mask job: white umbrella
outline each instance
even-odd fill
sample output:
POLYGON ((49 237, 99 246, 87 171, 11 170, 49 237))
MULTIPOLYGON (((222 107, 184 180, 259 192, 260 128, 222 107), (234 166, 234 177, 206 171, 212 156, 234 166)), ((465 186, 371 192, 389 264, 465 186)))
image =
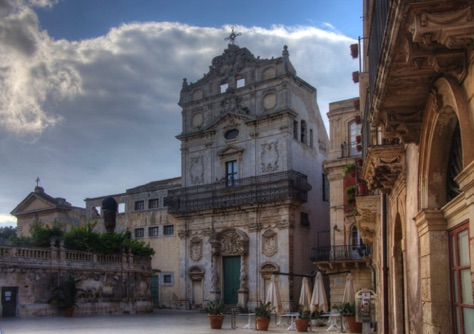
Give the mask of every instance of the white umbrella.
POLYGON ((270 305, 275 309, 272 311, 278 315, 278 319, 276 324, 277 326, 281 326, 281 321, 280 317, 282 313, 282 303, 281 298, 278 281, 276 275, 272 275, 271 279, 266 296, 265 304, 266 303, 270 303, 270 305))
POLYGON ((353 304, 355 301, 355 290, 351 273, 350 272, 347 276, 346 281, 342 302, 344 305, 344 303, 348 303, 353 304))
POLYGON ((324 286, 323 278, 321 272, 318 272, 316 276, 314 287, 311 299, 311 312, 328 312, 328 306, 327 299, 324 286))
POLYGON ((282 303, 281 298, 278 281, 277 280, 276 275, 272 275, 272 276, 268 289, 266 296, 265 303, 269 302, 272 307, 274 307, 274 312, 278 314, 282 314, 282 303))
POLYGON ((302 281, 301 294, 300 292, 299 305, 301 305, 305 311, 310 309, 311 299, 311 289, 309 279, 305 276, 302 281))

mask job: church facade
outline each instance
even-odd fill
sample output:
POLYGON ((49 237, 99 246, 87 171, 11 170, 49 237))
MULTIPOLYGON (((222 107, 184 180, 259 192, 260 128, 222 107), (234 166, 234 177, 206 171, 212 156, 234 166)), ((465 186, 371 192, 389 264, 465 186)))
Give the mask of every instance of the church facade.
POLYGON ((209 72, 195 83, 183 82, 179 104, 182 108, 183 122, 182 133, 176 137, 181 141, 182 163, 182 186, 169 191, 166 202, 169 214, 175 217, 180 249, 179 276, 179 298, 184 304, 201 305, 207 301, 223 299, 227 305, 237 305, 242 309, 253 309, 260 301, 265 301, 265 291, 273 273, 278 272, 284 310, 296 307, 302 278, 286 274, 309 274, 314 269, 310 260, 311 247, 317 243, 318 232, 328 229, 328 203, 323 200, 323 165, 329 140, 316 101, 316 89, 298 77, 289 59, 289 52, 285 45, 281 57, 269 59, 256 58, 248 49, 230 43, 223 54, 213 59, 209 72))

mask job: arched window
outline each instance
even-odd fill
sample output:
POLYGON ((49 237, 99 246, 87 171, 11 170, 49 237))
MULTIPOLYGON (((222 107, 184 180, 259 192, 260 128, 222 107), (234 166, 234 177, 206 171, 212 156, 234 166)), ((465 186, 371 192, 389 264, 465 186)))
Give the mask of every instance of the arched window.
POLYGON ((446 179, 447 183, 447 200, 449 201, 456 197, 456 196, 460 194, 460 190, 459 186, 454 179, 462 170, 462 149, 460 131, 459 123, 458 121, 454 130, 451 145, 448 162, 448 174, 446 179))

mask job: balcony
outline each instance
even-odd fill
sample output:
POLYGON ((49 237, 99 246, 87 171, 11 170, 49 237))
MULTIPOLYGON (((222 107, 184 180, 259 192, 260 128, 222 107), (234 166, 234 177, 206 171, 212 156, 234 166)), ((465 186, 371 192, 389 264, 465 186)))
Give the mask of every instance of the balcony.
POLYGON ((370 27, 367 50, 370 94, 369 102, 370 108, 369 117, 373 127, 381 126, 388 137, 398 137, 405 143, 419 143, 422 118, 428 99, 437 102, 430 87, 439 76, 443 75, 454 78, 460 83, 467 77, 469 53, 473 46, 474 30, 471 17, 473 10, 472 2, 438 0, 428 1, 401 0, 397 1, 381 0, 373 2, 374 6, 370 20, 370 27))
POLYGON ((338 246, 333 246, 313 248, 311 254, 310 260, 318 265, 321 270, 335 270, 344 269, 352 267, 360 267, 360 265, 368 262, 372 254, 372 247, 368 245, 359 245, 355 246, 343 245, 338 246))
POLYGON ((307 180, 307 176, 295 171, 286 171, 277 173, 245 178, 236 180, 234 185, 228 186, 226 180, 222 180, 211 184, 173 189, 168 192, 168 196, 165 200, 169 213, 176 215, 212 209, 218 209, 235 208, 242 205, 247 205, 260 204, 281 201, 294 201, 302 203, 307 201, 307 193, 312 188, 307 180))

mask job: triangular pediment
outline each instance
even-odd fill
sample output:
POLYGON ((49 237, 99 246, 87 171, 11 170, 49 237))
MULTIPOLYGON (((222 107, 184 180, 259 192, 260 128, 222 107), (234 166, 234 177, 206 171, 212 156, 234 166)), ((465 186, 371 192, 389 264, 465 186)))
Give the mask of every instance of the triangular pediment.
POLYGON ((225 147, 225 148, 218 152, 218 156, 225 156, 237 154, 242 154, 244 150, 244 149, 238 147, 233 145, 229 145, 225 147))
POLYGON ((208 130, 216 130, 219 128, 237 128, 247 121, 252 119, 253 118, 246 115, 233 113, 231 112, 227 112, 229 113, 226 113, 220 118, 215 122, 208 127, 208 130))
POLYGON ((14 216, 36 212, 44 211, 48 210, 67 209, 71 208, 70 204, 63 199, 58 198, 54 198, 45 193, 40 187, 40 191, 31 192, 24 200, 20 202, 17 206, 11 213, 14 216))

